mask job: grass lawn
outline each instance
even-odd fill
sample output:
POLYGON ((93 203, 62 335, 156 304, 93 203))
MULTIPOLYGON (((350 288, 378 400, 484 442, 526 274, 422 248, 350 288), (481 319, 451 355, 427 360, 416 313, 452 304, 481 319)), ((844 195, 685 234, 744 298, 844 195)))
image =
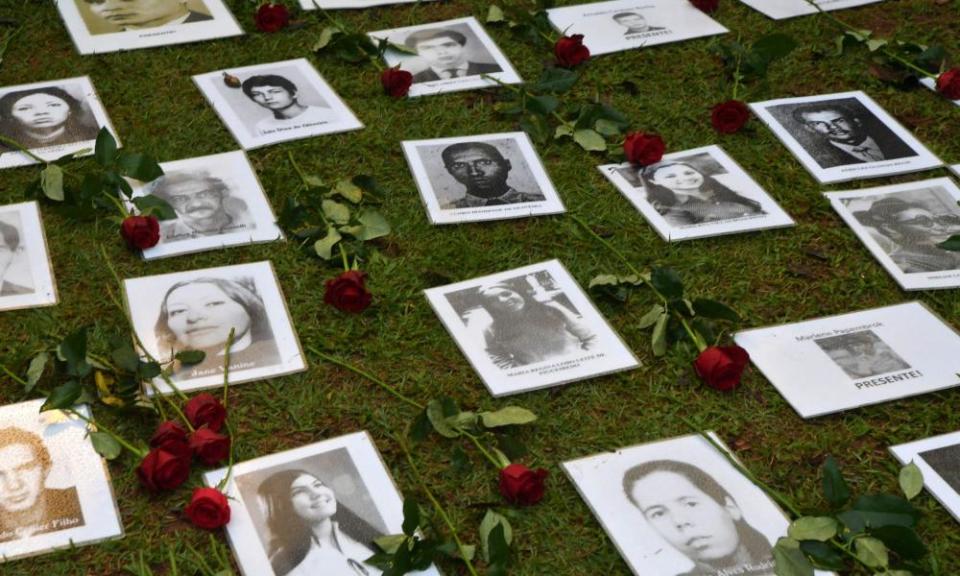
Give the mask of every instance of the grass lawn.
MULTIPOLYGON (((700 385, 689 366, 694 350, 674 347, 665 358, 653 358, 648 333, 635 326, 653 300, 641 290, 625 305, 597 299, 600 309, 645 365, 637 370, 498 401, 491 397, 421 295, 426 288, 558 257, 584 287, 595 274, 622 271, 624 267, 565 215, 483 224, 431 226, 400 149, 399 141, 515 130, 477 91, 396 101, 382 94, 374 66, 354 66, 310 51, 321 29, 317 14, 302 14, 306 27, 274 35, 254 32, 251 1, 227 0, 248 35, 223 40, 86 57, 78 56, 52 1, 0 0, 0 16, 23 24, 0 65, 0 86, 89 74, 125 147, 165 161, 235 150, 237 144, 190 79, 195 73, 307 56, 363 121, 366 129, 272 146, 249 154, 274 207, 277 211, 300 183, 287 157, 328 180, 369 173, 389 192, 382 210, 395 229, 364 265, 375 302, 362 316, 346 316, 323 303, 323 281, 338 272, 289 243, 233 248, 145 263, 121 244, 115 225, 105 220, 76 222, 48 202, 41 206, 60 296, 59 306, 0 314, 0 361, 20 372, 34 351, 87 324, 99 339, 126 326, 104 293, 112 279, 98 251, 103 245, 123 278, 270 259, 276 268, 300 339, 360 364, 423 402, 447 394, 472 410, 519 404, 541 415, 538 423, 517 434, 529 451, 522 461, 550 469, 548 494, 540 505, 511 514, 516 533, 512 573, 519 575, 627 575, 628 567, 558 466, 563 460, 691 432, 679 413, 718 433, 758 475, 811 512, 826 506, 820 497, 820 467, 826 455, 835 455, 855 492, 897 492, 896 464, 887 446, 960 429, 960 391, 952 390, 803 421, 755 369, 733 393, 720 393, 700 385)), ((818 184, 756 118, 739 135, 719 136, 709 125, 709 107, 729 98, 731 86, 703 39, 598 57, 587 65, 572 93, 579 99, 597 97, 629 115, 635 129, 659 132, 673 151, 719 143, 797 220, 797 227, 667 245, 595 167, 606 160, 567 141, 537 148, 569 211, 588 221, 640 267, 671 266, 682 275, 690 292, 726 302, 741 311, 744 327, 762 326, 920 299, 956 326, 960 303, 957 290, 904 294, 831 209, 818 184)), ((415 413, 353 374, 310 356, 308 372, 240 386, 230 392, 239 461, 363 429, 370 431, 402 491, 428 503, 388 431, 401 431, 415 413)), ((836 56, 833 28, 815 16, 775 22, 733 0, 724 0, 716 18, 746 41, 776 30, 790 34, 802 45, 740 96, 746 101, 864 89, 947 163, 960 163, 960 109, 924 88, 901 92, 871 76, 869 58, 860 48, 836 56)), ((126 535, 120 540, 3 565, 4 576, 119 575, 142 553, 157 574, 168 574, 168 553, 185 558, 189 547, 209 551, 209 536, 191 528, 179 515, 188 491, 157 497, 144 495, 133 474, 135 461, 127 454, 109 465, 126 535)), ((468 540, 474 541, 484 507, 500 504, 493 469, 468 448, 473 467, 457 472, 450 463, 456 443, 434 436, 415 453, 420 468, 468 540)), ((940 43, 957 58, 960 0, 896 0, 838 14, 857 26, 921 43, 940 43)), ((487 2, 456 0, 339 13, 358 32, 467 16, 485 17, 487 2)), ((954 519, 926 492, 916 500, 925 513, 918 528, 943 576, 960 574, 960 532, 954 519)), ((552 55, 498 26, 487 29, 524 78, 534 79, 552 55)), ((37 169, 29 167, 0 172, 0 203, 20 202, 37 169)), ((157 420, 121 418, 99 409, 103 421, 133 438, 147 438, 157 420)), ((946 175, 946 169, 837 186, 830 189, 849 189, 946 175)), ((23 400, 19 385, 0 379, 0 402, 23 400)), ((442 567, 449 574, 465 573, 452 563, 442 567)))

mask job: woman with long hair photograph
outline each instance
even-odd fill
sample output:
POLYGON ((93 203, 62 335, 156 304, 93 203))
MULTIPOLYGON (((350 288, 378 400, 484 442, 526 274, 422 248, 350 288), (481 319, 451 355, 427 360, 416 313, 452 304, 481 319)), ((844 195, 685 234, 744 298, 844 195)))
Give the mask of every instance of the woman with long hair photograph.
POLYGON ((679 161, 666 161, 641 168, 638 174, 647 194, 647 200, 671 225, 680 226, 737 219, 748 216, 765 214, 759 203, 738 194, 711 176, 703 173, 691 163, 679 161))
MULTIPOLYGON (((0 98, 0 135, 12 140, 27 150, 87 141, 96 139, 99 127, 94 119, 84 108, 82 102, 60 87, 45 87, 11 92, 0 98)), ((11 149, 0 144, 0 153, 11 149)))

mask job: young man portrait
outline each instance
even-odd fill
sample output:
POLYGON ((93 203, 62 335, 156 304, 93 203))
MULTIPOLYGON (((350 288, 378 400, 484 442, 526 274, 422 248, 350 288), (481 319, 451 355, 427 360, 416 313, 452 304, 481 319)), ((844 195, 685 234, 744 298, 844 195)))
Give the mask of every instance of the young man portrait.
POLYGON ((269 112, 269 116, 258 121, 254 127, 254 134, 258 136, 272 134, 280 131, 331 122, 336 119, 336 115, 330 108, 306 104, 299 102, 299 91, 297 85, 283 76, 271 74, 251 76, 242 82, 241 89, 249 99, 269 112))
POLYGON ((513 167, 510 160, 506 159, 495 146, 484 142, 463 142, 450 145, 443 149, 441 156, 445 168, 454 179, 465 187, 465 196, 441 205, 442 209, 453 209, 512 204, 524 202, 535 202, 545 200, 545 196, 538 191, 534 192, 521 191, 514 188, 508 183, 509 175, 513 167))
POLYGON ((636 34, 641 34, 655 31, 666 30, 662 27, 650 26, 646 18, 642 15, 636 12, 622 12, 613 15, 613 20, 618 24, 626 28, 624 35, 629 36, 636 34))
POLYGON ((413 75, 413 83, 418 83, 501 72, 502 68, 494 63, 468 61, 466 51, 467 37, 458 31, 446 29, 416 31, 405 39, 404 44, 419 55, 428 64, 427 68, 413 75))

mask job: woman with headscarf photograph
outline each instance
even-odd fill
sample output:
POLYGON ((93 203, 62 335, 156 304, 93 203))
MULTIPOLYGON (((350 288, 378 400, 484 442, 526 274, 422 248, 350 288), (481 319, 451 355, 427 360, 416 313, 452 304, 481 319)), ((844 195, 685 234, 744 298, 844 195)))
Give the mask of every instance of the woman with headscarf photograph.
MULTIPOLYGON (((0 98, 0 135, 12 140, 24 148, 31 150, 95 140, 99 131, 99 127, 96 120, 82 102, 63 87, 49 86, 8 92, 0 98)), ((14 151, 15 148, 0 143, 0 153, 14 151)))

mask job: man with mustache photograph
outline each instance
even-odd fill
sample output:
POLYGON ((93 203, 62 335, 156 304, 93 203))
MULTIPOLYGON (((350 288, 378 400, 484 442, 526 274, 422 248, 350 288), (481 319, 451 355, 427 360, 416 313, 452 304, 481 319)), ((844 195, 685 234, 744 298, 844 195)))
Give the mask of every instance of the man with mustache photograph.
POLYGON ((245 229, 253 229, 256 225, 250 218, 246 203, 239 199, 231 197, 229 188, 221 179, 204 173, 175 172, 163 176, 153 185, 152 194, 166 201, 176 212, 178 218, 161 222, 161 238, 163 242, 169 242, 235 232, 245 229))
POLYGON ((466 208, 543 201, 546 197, 538 192, 525 192, 514 189, 508 181, 512 165, 494 145, 483 142, 463 142, 450 145, 441 152, 442 161, 449 174, 466 188, 464 196, 440 206, 444 209, 466 208))

